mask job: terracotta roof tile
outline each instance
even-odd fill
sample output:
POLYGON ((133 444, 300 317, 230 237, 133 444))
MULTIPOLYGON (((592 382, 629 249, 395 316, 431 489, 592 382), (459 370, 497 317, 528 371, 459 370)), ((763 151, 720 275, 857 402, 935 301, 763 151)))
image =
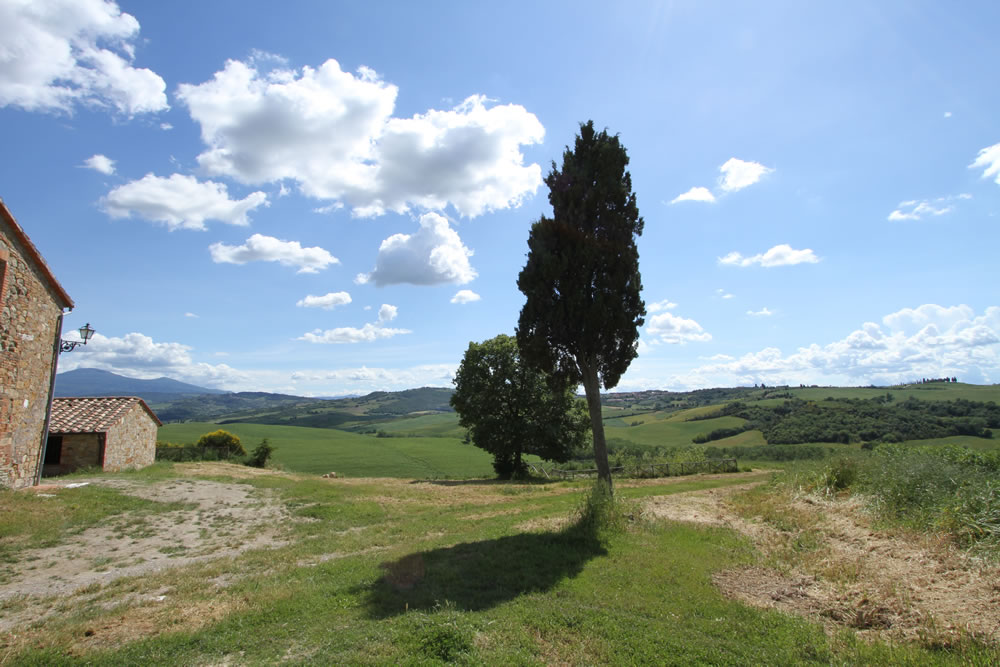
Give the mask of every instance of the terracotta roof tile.
POLYGON ((79 433, 104 432, 116 424, 136 405, 141 405, 158 425, 163 424, 141 398, 135 397, 69 397, 53 399, 49 429, 50 433, 79 433))

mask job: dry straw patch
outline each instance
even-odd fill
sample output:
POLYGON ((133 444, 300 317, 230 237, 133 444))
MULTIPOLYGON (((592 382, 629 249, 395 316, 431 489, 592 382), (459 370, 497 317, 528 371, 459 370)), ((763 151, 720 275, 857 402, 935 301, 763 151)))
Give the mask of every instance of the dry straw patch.
POLYGON ((532 519, 520 523, 515 526, 515 530, 522 532, 556 532, 569 526, 572 517, 568 516, 555 516, 553 517, 544 517, 532 519))
POLYGON ((99 620, 81 624, 78 630, 69 634, 77 638, 70 647, 73 654, 83 654, 94 650, 111 648, 135 641, 137 637, 149 638, 163 634, 194 631, 223 619, 231 614, 246 610, 250 605, 241 597, 219 595, 210 600, 203 600, 177 604, 156 603, 132 607, 119 614, 102 616, 99 620))
MULTIPOLYGON (((729 527, 748 537, 766 556, 770 567, 754 567, 717 573, 713 580, 724 594, 754 606, 772 608, 813 618, 832 628, 848 626, 866 635, 889 639, 928 639, 947 644, 966 634, 993 642, 1000 636, 1000 567, 967 557, 936 537, 900 533, 890 534, 874 530, 859 498, 840 499, 811 496, 777 498, 783 513, 770 524, 734 512, 733 492, 740 489, 729 488, 679 494, 651 499, 646 506, 649 513, 666 519, 729 527)), ((765 516, 772 510, 758 503, 754 508, 765 516)))
POLYGON ((304 479, 310 476, 263 468, 259 468, 224 462, 194 462, 190 463, 174 463, 174 470, 182 476, 187 477, 229 477, 239 479, 251 479, 266 476, 280 476, 292 479, 304 479))
POLYGON ((461 520, 470 521, 481 520, 503 516, 520 514, 530 509, 535 509, 530 507, 525 507, 521 508, 515 508, 470 514, 458 517, 461 520))

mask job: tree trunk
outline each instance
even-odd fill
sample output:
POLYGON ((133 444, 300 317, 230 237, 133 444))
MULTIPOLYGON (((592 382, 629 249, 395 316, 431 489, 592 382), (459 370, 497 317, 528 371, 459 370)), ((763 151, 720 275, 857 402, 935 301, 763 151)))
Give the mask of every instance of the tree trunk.
POLYGON ((600 396, 600 386, 596 369, 591 366, 580 363, 579 365, 583 379, 588 408, 591 420, 595 462, 598 472, 598 479, 604 481, 607 485, 609 493, 613 493, 613 488, 603 424, 600 396))

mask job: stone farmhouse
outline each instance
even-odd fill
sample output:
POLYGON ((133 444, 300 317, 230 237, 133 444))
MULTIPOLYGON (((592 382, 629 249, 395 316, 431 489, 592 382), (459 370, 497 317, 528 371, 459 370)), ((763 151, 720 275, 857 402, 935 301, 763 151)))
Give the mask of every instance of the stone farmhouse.
POLYGON ((74 307, 73 301, 56 279, 37 249, 0 199, 0 487, 18 488, 36 484, 41 473, 41 457, 47 435, 47 421, 59 351, 63 312, 74 307))
POLYGON ((48 442, 45 452, 44 475, 63 474, 88 466, 98 466, 108 472, 139 468, 152 464, 155 458, 157 429, 162 424, 155 414, 140 397, 75 397, 71 398, 54 398, 52 405, 48 442))

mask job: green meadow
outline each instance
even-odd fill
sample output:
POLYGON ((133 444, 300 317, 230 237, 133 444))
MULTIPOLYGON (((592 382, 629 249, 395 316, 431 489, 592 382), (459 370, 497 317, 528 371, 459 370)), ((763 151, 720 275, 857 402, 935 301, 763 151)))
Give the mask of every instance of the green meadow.
POLYGON ((221 428, 239 436, 248 451, 266 437, 275 448, 273 462, 290 471, 320 474, 331 472, 352 477, 397 477, 427 479, 444 478, 472 478, 492 475, 492 457, 478 448, 464 443, 457 437, 379 437, 333 429, 236 423, 222 425, 211 423, 188 422, 161 426, 158 440, 175 443, 195 443, 201 435, 221 428))
MULTIPOLYGON (((158 440, 172 443, 195 443, 201 435, 221 428, 239 436, 248 451, 265 437, 276 448, 272 460, 285 470, 320 474, 331 472, 354 477, 399 477, 419 479, 485 477, 492 475, 492 456, 463 441, 464 430, 459 426, 454 412, 403 418, 368 428, 377 428, 384 437, 369 433, 358 433, 336 429, 237 423, 221 425, 207 422, 188 422, 163 425, 159 431, 158 440)), ((694 436, 720 428, 740 426, 745 420, 731 417, 686 422, 673 419, 666 413, 650 413, 634 420, 607 419, 605 436, 645 447, 689 447, 694 436), (629 426, 630 421, 642 421, 639 425, 629 426)), ((763 444, 759 432, 750 432, 717 442, 724 446, 763 444)), ((538 461, 537 457, 528 457, 528 461, 538 461)))

